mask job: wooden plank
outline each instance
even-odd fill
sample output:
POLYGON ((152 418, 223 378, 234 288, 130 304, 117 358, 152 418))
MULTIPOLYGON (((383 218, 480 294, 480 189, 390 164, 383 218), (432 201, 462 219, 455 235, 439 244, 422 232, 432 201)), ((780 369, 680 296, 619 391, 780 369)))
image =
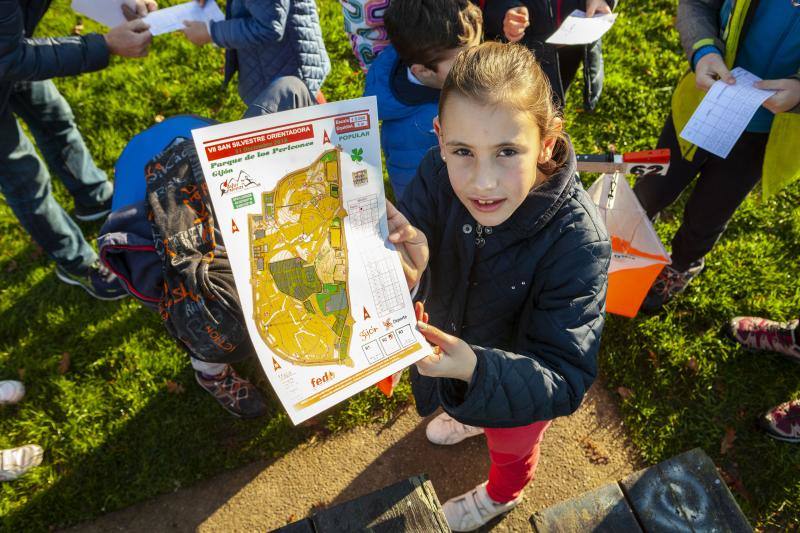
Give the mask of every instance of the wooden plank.
POLYGON ((683 531, 699 531, 749 532, 753 531, 725 483, 719 476, 711 459, 700 449, 696 448, 651 467, 632 474, 620 482, 623 491, 644 530, 648 533, 683 531))
POLYGON ((295 522, 293 522, 275 530, 271 533, 315 533, 313 526, 310 519, 306 518, 295 522))
POLYGON ((587 492, 573 499, 561 502, 535 514, 531 517, 531 522, 535 530, 540 533, 565 533, 580 532, 615 533, 619 532, 638 533, 642 531, 619 486, 615 483, 611 483, 592 491, 587 492))
POLYGON ((358 531, 387 532, 450 532, 436 494, 427 476, 419 475, 408 479, 362 497, 343 503, 322 511, 310 517, 316 533, 326 533, 358 531))

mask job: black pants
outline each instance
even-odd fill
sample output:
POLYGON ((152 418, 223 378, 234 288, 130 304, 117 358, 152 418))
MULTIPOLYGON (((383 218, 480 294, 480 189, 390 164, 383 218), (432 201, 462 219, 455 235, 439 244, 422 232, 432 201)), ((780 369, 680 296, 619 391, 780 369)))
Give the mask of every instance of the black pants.
POLYGON ((699 177, 685 207, 682 223, 672 241, 672 267, 679 271, 687 270, 690 264, 704 257, 713 247, 726 228, 735 211, 760 179, 768 134, 744 132, 725 160, 698 148, 693 161, 682 159, 673 122, 670 116, 663 127, 658 143, 658 148, 669 148, 672 154, 668 173, 663 176, 654 175, 642 177, 634 187, 634 191, 649 217, 653 217, 674 202, 699 173, 699 177))

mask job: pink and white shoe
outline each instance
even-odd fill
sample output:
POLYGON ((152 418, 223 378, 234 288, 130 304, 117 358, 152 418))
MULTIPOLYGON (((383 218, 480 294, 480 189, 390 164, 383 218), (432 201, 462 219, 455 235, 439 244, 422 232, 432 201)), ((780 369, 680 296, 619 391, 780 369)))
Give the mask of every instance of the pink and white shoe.
POLYGON ((11 380, 0 381, 0 405, 15 404, 22 400, 25 394, 25 388, 22 382, 11 380))
POLYGON ((780 322, 758 317, 736 317, 730 321, 729 332, 733 339, 749 349, 775 352, 792 358, 800 362, 800 345, 797 338, 797 334, 799 319, 787 322, 780 322))
POLYGON ((479 435, 484 432, 482 428, 466 425, 452 418, 446 413, 442 413, 428 423, 426 430, 426 435, 429 441, 438 445, 452 445, 471 437, 479 435))
POLYGON ((766 413, 759 421, 759 426, 772 438, 783 441, 793 443, 800 443, 800 399, 786 402, 775 407, 766 413))
POLYGON ((502 503, 494 502, 489 496, 486 489, 487 482, 484 482, 473 489, 461 495, 448 500, 443 506, 443 511, 449 526, 453 532, 461 532, 474 531, 495 518, 510 511, 518 505, 523 499, 522 495, 511 501, 502 503))

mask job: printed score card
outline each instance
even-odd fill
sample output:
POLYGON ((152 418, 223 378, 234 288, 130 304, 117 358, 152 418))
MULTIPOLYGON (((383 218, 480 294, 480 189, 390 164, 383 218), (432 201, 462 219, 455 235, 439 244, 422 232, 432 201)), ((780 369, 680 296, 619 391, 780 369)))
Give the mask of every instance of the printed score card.
POLYGON ((338 403, 433 352, 418 330, 408 289, 395 247, 389 243, 375 97, 369 97, 321 105, 196 129, 192 133, 231 264, 246 323, 263 368, 295 425, 338 403))
POLYGON ((730 85, 720 80, 715 82, 680 133, 680 137, 721 158, 726 158, 763 102, 773 95, 775 91, 758 89, 753 85, 761 79, 743 68, 737 67, 730 72, 736 80, 736 84, 730 85))

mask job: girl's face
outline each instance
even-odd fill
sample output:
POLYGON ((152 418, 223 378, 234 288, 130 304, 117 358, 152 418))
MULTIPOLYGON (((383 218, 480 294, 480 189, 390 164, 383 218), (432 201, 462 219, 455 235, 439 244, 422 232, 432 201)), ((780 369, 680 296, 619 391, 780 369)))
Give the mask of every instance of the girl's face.
POLYGON ((550 159, 557 138, 541 140, 538 127, 532 117, 508 105, 486 106, 455 93, 447 98, 441 122, 438 116, 433 123, 438 135, 441 154, 446 163, 451 184, 457 196, 477 222, 485 226, 496 226, 507 220, 523 202, 532 188, 545 177, 537 170, 537 163, 543 163, 550 159))

